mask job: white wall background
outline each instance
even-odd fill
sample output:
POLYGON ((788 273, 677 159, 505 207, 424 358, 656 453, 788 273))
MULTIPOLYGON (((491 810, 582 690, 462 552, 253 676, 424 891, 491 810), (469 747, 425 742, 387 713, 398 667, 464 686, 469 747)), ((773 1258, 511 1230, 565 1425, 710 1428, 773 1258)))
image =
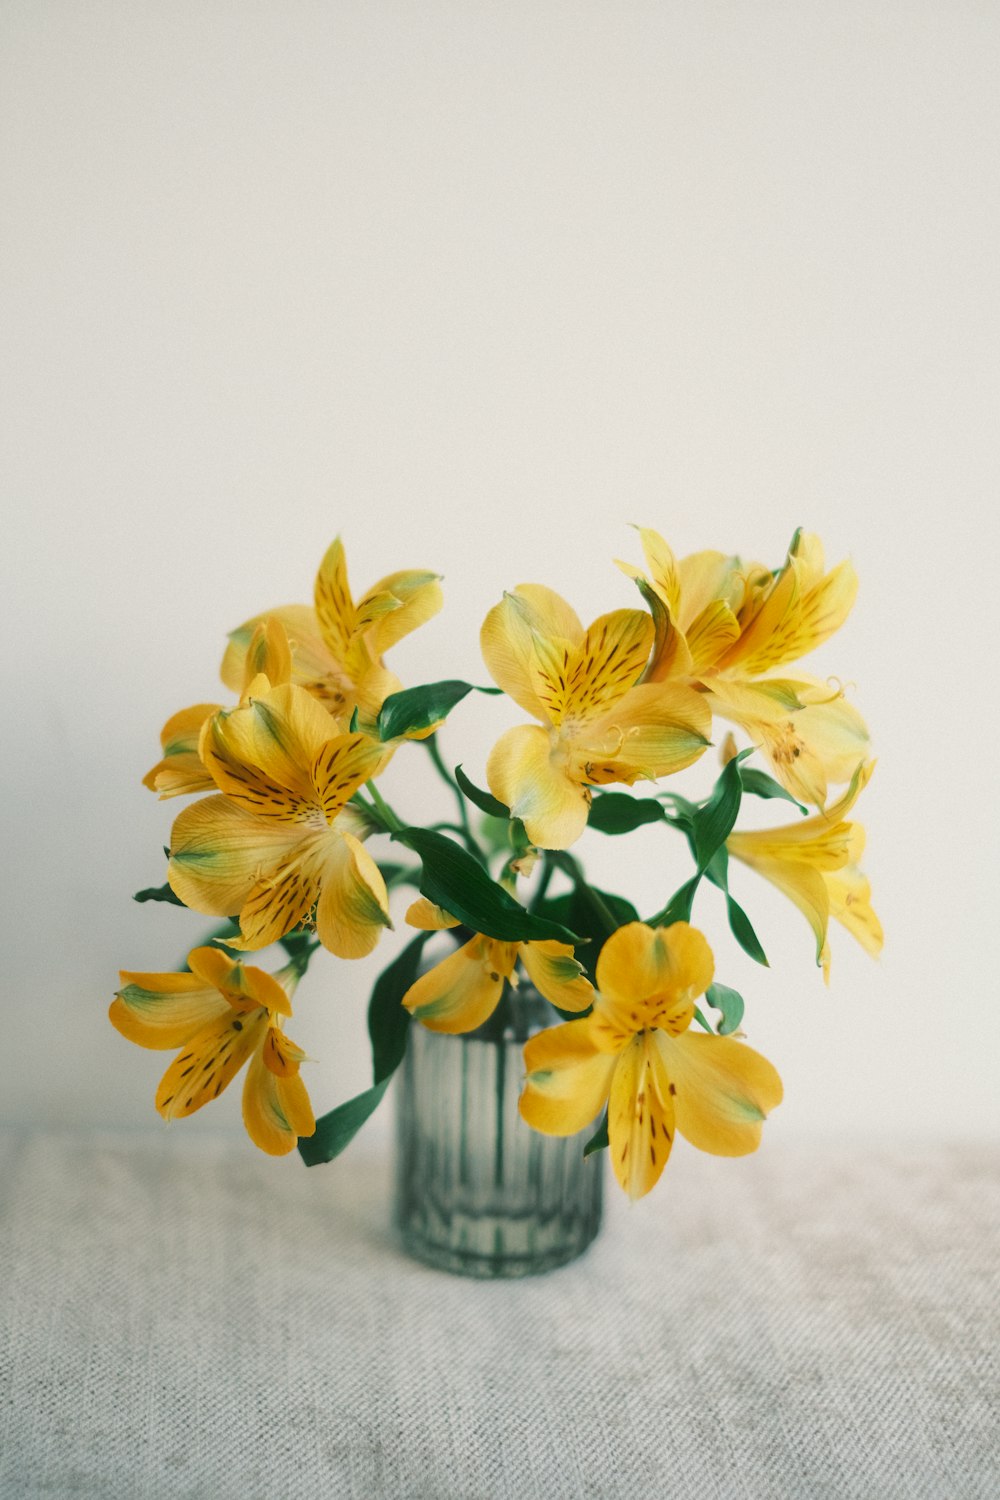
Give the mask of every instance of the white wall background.
MULTIPOLYGON (((10 0, 0 6, 3 330, 3 926, 6 1119, 129 1128, 155 1122, 151 1095, 168 1058, 129 1047, 104 1019, 119 967, 171 968, 207 925, 194 914, 131 904, 130 892, 163 878, 162 846, 180 802, 160 804, 139 785, 170 711, 213 696, 225 632, 261 607, 308 598, 319 556, 341 530, 359 587, 400 566, 435 565, 446 575, 447 610, 392 658, 406 682, 456 675, 482 680, 477 626, 504 586, 539 579, 568 594, 585 616, 636 601, 610 558, 639 553, 627 521, 658 526, 681 552, 712 545, 778 563, 795 524, 820 531, 833 560, 852 555, 863 582, 855 615, 814 664, 851 681, 873 728, 881 765, 861 807, 887 952, 875 965, 837 929, 832 990, 824 991, 803 919, 749 871, 735 877, 773 962, 767 973, 741 959, 709 895, 696 914, 716 941, 720 974, 747 993, 749 1037, 784 1073, 787 1101, 769 1129, 784 1134, 997 1135, 997 673, 992 631, 997 569, 997 7, 968 0, 790 3, 267 3, 10 0)), ((368 1083, 363 1004, 392 940, 367 962, 318 964, 300 990, 293 1034, 318 1057, 308 1079, 319 1110, 368 1083)), ((678 883, 681 854, 651 829, 623 848, 590 834, 580 850, 648 910, 678 883)), ((456 711, 447 752, 479 775, 490 743, 519 711, 483 698, 456 711)), ((398 802, 418 815, 433 784, 417 750, 391 773, 398 802)), ((238 1127, 235 1090, 177 1132, 238 1127)))

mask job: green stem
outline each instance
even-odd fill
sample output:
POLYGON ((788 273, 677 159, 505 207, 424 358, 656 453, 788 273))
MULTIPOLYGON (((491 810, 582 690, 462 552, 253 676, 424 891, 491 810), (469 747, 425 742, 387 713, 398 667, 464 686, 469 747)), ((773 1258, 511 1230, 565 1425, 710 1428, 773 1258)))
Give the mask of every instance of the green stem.
POLYGON ((376 809, 387 831, 394 832, 402 831, 407 825, 403 823, 385 801, 374 782, 368 781, 366 786, 376 809))
POLYGON ((553 861, 546 855, 542 853, 542 870, 538 885, 531 899, 529 909, 532 913, 536 912, 546 895, 555 869, 553 861))
POLYGON ((437 741, 436 733, 424 741, 435 769, 454 794, 458 808, 462 832, 467 842, 474 843, 474 838, 468 816, 466 801, 443 760, 437 741))

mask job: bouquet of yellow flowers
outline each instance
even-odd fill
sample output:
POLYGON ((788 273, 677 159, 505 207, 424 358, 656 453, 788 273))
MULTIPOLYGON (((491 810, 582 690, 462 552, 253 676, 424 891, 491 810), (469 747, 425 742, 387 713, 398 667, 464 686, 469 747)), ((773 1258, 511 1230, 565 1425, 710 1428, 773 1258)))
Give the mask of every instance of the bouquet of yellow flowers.
POLYGON ((166 885, 137 893, 225 920, 176 973, 124 972, 109 1018, 130 1042, 177 1052, 155 1094, 163 1118, 187 1116, 219 1096, 244 1067, 243 1118, 253 1143, 274 1156, 298 1149, 309 1166, 336 1157, 378 1105, 405 1052, 411 1023, 442 1033, 470 1033, 487 1022, 522 972, 552 1008, 552 1024, 526 1041, 520 1115, 537 1132, 570 1137, 594 1125, 587 1152, 609 1147, 614 1176, 632 1198, 648 1193, 663 1171, 677 1130, 698 1149, 732 1157, 753 1151, 783 1090, 775 1067, 742 1039, 743 996, 716 979, 712 948, 690 917, 704 880, 721 890, 733 938, 760 965, 768 962, 748 916, 728 890, 731 855, 767 877, 799 907, 814 932, 817 961, 829 977, 828 919, 835 918, 873 955, 883 939, 859 862, 865 835, 849 815, 872 773, 867 726, 840 686, 787 669, 841 626, 854 601, 858 581, 849 561, 826 572, 820 539, 799 530, 776 570, 708 550, 678 560, 656 531, 641 529, 645 568, 618 563, 637 589, 643 607, 614 609, 585 628, 568 602, 542 584, 519 584, 488 612, 481 630, 482 656, 495 687, 452 680, 405 688, 384 662, 394 645, 441 609, 440 577, 429 570, 392 573, 355 600, 339 539, 327 551, 315 581, 314 604, 273 608, 232 632, 220 673, 235 702, 199 704, 173 715, 162 729, 162 757, 144 780, 162 798, 198 794, 172 824, 166 885), (416 934, 375 983, 369 1007, 374 1084, 317 1120, 301 1075, 304 1054, 284 1030, 297 985, 321 948, 348 962, 371 953, 390 922, 390 892, 410 886, 416 894, 405 914, 416 934), (693 861, 690 877, 645 921, 625 896, 596 889, 570 850, 587 827, 618 837, 654 822, 680 835, 693 861), (485 789, 444 759, 438 736, 449 714, 473 692, 504 693, 529 720, 505 730, 488 757, 485 789), (419 825, 385 801, 378 780, 394 755, 428 754, 456 802, 453 820, 419 825), (745 749, 726 731, 721 772, 708 799, 693 802, 670 788, 643 797, 619 788, 672 778, 706 753, 716 717, 748 737, 745 749), (735 828, 746 795, 792 804, 786 822, 763 831, 735 828), (273 974, 244 959, 278 943, 287 961, 273 974), (433 934, 449 934, 455 947, 428 967, 422 953, 433 934))

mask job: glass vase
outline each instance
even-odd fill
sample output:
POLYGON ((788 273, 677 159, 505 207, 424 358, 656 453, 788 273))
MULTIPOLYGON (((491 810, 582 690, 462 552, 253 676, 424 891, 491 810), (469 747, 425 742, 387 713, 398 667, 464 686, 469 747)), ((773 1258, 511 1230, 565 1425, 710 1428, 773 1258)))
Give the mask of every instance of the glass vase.
POLYGON ((584 1159, 584 1147, 597 1125, 569 1138, 536 1133, 520 1118, 517 1105, 524 1078, 523 1045, 529 1036, 558 1020, 555 1011, 524 981, 517 990, 509 989, 494 1015, 477 1031, 461 1035, 437 1034, 414 1022, 397 1089, 397 1145, 396 1220, 406 1250, 420 1261, 460 1274, 485 1278, 528 1276, 560 1266, 580 1255, 597 1235, 602 1215, 603 1151, 584 1159))

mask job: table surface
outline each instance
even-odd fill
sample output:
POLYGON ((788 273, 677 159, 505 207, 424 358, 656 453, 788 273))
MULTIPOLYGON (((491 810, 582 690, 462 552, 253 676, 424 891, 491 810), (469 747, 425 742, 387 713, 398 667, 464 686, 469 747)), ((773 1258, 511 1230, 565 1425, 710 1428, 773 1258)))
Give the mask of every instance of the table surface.
POLYGON ((176 1130, 138 1137, 15 1133, 1 1137, 0 1496, 142 1500, 327 1500, 331 1497, 485 1500, 643 1495, 698 1500, 871 1497, 875 1500, 996 1500, 1000 1493, 999 1276, 1000 1168, 995 1147, 778 1148, 735 1163, 679 1151, 655 1194, 632 1207, 612 1191, 604 1231, 590 1253, 570 1267, 522 1282, 472 1282, 423 1267, 401 1255, 390 1232, 387 1164, 360 1141, 337 1164, 307 1172, 296 1159, 274 1164, 232 1138, 184 1138, 176 1130))

